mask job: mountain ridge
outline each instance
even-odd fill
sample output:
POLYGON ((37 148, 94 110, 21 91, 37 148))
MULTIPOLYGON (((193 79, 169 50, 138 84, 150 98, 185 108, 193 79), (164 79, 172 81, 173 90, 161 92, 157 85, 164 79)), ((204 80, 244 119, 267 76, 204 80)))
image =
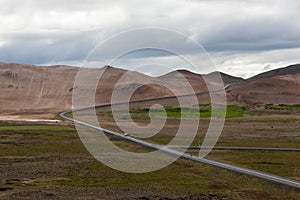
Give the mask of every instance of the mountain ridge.
POLYGON ((289 75, 300 74, 300 64, 293 64, 295 65, 291 65, 284 67, 271 70, 258 74, 247 79, 245 80, 251 81, 249 82, 256 80, 264 78, 270 78, 278 76, 287 75, 289 75))
MULTIPOLYGON (((162 78, 166 76, 172 75, 174 73, 180 73, 184 75, 190 75, 199 76, 197 75, 208 76, 213 75, 218 73, 219 74, 223 77, 223 76, 228 77, 239 79, 244 82, 249 82, 263 78, 269 78, 277 76, 287 75, 300 74, 300 64, 294 64, 288 66, 274 69, 264 72, 255 75, 249 78, 244 79, 244 78, 236 76, 234 76, 230 74, 219 71, 209 72, 211 73, 205 74, 200 74, 184 69, 180 69, 169 72, 157 77, 158 78, 162 78)), ((64 67, 68 67, 76 69, 80 69, 81 67, 69 65, 58 65, 60 64, 54 65, 36 65, 28 64, 16 63, 12 63, 0 62, 0 67, 4 65, 9 65, 23 67, 40 67, 42 68, 47 67, 57 68, 64 67)), ((124 69, 116 67, 115 67, 108 65, 103 66, 105 67, 97 68, 89 68, 92 69, 109 69, 113 70, 115 69, 125 71, 131 71, 129 70, 124 69)), ((132 71, 132 72, 136 72, 142 74, 144 73, 141 73, 136 71, 132 71)), ((145 74, 143 75, 150 76, 145 74)))
MULTIPOLYGON (((223 84, 218 81, 220 76, 224 79, 224 84, 237 83, 242 83, 231 88, 227 92, 227 99, 229 104, 244 104, 253 106, 258 104, 271 103, 299 103, 300 101, 300 86, 300 73, 298 73, 298 65, 290 66, 283 68, 284 72, 271 70, 270 75, 266 71, 263 76, 258 76, 255 78, 246 80, 239 77, 235 77, 227 74, 214 72, 209 74, 200 75, 186 70, 178 70, 171 72, 159 77, 152 77, 141 73, 108 66, 101 68, 82 68, 64 65, 46 66, 40 66, 12 63, 6 63, 0 62, 0 113, 3 115, 10 115, 30 113, 41 114, 49 113, 46 118, 52 117, 58 112, 71 109, 72 105, 72 95, 73 91, 78 89, 74 84, 78 70, 85 70, 89 73, 92 74, 101 72, 103 76, 99 82, 96 91, 96 105, 110 103, 113 92, 118 92, 120 97, 132 94, 131 100, 137 100, 166 97, 171 96, 189 94, 192 92, 185 86, 188 84, 192 87, 195 93, 202 93, 208 91, 207 84, 211 84, 215 88, 221 88, 223 84), (121 79, 122 81, 118 86, 114 87, 121 79), (141 81, 151 83, 143 85, 141 81), (179 74, 183 75, 185 79, 181 79, 179 74), (120 78, 126 73, 126 78, 120 78)), ((209 95, 202 95, 200 99, 202 103, 207 103, 211 100, 209 95)), ((91 83, 87 81, 84 87, 89 88, 91 83)))

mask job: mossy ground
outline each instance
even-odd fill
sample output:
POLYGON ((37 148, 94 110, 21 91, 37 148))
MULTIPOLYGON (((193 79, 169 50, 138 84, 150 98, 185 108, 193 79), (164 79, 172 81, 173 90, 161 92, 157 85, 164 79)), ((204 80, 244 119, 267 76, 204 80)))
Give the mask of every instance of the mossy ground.
MULTIPOLYGON (((0 129, 0 157, 1 161, 0 172, 2 183, 0 187, 1 197, 6 198, 24 197, 36 194, 46 198, 82 199, 91 198, 113 199, 122 198, 139 198, 146 197, 152 199, 170 197, 175 199, 180 197, 191 198, 205 196, 208 200, 210 194, 214 194, 216 199, 242 199, 246 198, 259 199, 263 197, 269 199, 298 199, 300 194, 290 188, 280 186, 266 181, 224 170, 182 159, 158 171, 141 174, 130 174, 117 171, 106 166, 93 158, 87 151, 80 140, 74 127, 68 126, 24 125, 18 125, 2 123, 0 129)), ((263 171, 272 172, 289 177, 299 177, 299 154, 295 153, 241 152, 225 151, 213 151, 210 158, 212 158, 252 168, 256 168, 263 171)), ((242 145, 259 144, 258 139, 252 141, 240 139, 229 138, 220 139, 220 145, 242 145)), ((113 142, 126 149, 136 152, 145 152, 148 150, 137 145, 119 140, 113 142)), ((283 139, 278 139, 276 145, 289 146, 294 142, 283 139)), ((269 142, 260 139, 261 144, 269 142)), ((297 140, 293 146, 297 146, 297 140)))

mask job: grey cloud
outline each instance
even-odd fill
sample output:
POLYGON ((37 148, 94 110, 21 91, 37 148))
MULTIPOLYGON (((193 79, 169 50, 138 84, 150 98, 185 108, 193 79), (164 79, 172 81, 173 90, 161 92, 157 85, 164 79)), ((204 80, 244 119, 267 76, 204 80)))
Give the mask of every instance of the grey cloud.
MULTIPOLYGON (((220 54, 234 55, 259 53, 263 51, 268 52, 277 50, 300 48, 300 20, 298 16, 300 9, 300 4, 298 0, 276 1, 261 1, 255 0, 247 1, 229 0, 231 1, 209 0, 200 1, 192 0, 187 1, 175 0, 160 1, 156 0, 145 1, 133 0, 126 1, 118 0, 114 1, 94 0, 81 1, 77 0, 72 0, 61 1, 57 0, 31 1, 4 0, 0 2, 0 17, 4 18, 0 25, 7 28, 0 31, 0 53, 1 61, 37 64, 44 64, 56 62, 65 63, 75 61, 80 61, 100 42, 119 32, 132 28, 149 26, 168 27, 186 33, 188 37, 194 39, 201 44, 212 54, 216 56, 220 54)), ((142 37, 146 44, 150 42, 159 43, 190 55, 195 54, 195 49, 182 46, 173 36, 162 38, 158 35, 153 35, 147 32, 143 35, 139 35, 135 37, 142 37)), ((132 39, 118 40, 111 43, 103 54, 98 55, 97 59, 105 60, 115 54, 119 48, 125 48, 131 42, 136 42, 132 39)), ((161 58, 169 56, 161 52, 145 51, 134 55, 135 57, 128 57, 128 59, 155 58, 161 58)), ((251 57, 252 61, 239 59, 246 65, 253 62, 262 67, 267 65, 272 59, 276 59, 275 54, 270 54, 268 58, 262 61, 255 60, 255 56, 251 57)), ((286 59, 284 62, 295 61, 295 55, 285 53, 281 59, 286 59)), ((215 57, 216 60, 223 60, 218 63, 222 67, 224 60, 215 57)), ((229 58, 236 62, 237 58, 229 58)), ((246 75, 241 70, 240 74, 246 75)), ((273 68, 276 63, 272 63, 273 68)))
POLYGON ((41 64, 54 62, 75 61, 82 61, 88 53, 94 46, 97 40, 94 34, 89 33, 85 32, 68 32, 64 33, 39 33, 41 34, 35 33, 19 34, 11 35, 7 36, 8 43, 1 48, 0 49, 0 56, 3 60, 1 61, 22 63, 37 64, 41 64))
POLYGON ((203 45, 210 51, 230 51, 234 50, 243 51, 252 51, 269 50, 289 48, 295 48, 300 47, 300 41, 299 37, 300 33, 300 29, 295 24, 288 21, 289 20, 274 21, 273 19, 263 18, 254 20, 250 18, 246 20, 234 21, 230 21, 226 24, 221 27, 216 27, 214 31, 211 31, 211 34, 203 39, 199 38, 199 41, 203 40, 203 45))

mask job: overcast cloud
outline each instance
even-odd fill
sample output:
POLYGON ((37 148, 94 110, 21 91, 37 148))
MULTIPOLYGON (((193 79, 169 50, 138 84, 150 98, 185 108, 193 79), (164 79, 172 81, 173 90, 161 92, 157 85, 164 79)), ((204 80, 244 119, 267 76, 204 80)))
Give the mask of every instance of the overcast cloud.
MULTIPOLYGON (((6 62, 13 62, 43 65, 64 64, 79 65, 92 49, 110 36, 129 29, 153 26, 174 29, 185 34, 202 45, 208 52, 212 58, 218 70, 237 76, 249 77, 260 72, 300 62, 300 20, 299 16, 300 10, 300 4, 299 0, 275 1, 244 1, 236 0, 223 1, 217 0, 191 1, 185 0, 143 1, 135 0, 105 1, 93 0, 79 1, 75 0, 69 1, 47 0, 37 1, 0 0, 0 60, 6 62)), ((131 58, 137 60, 142 64, 152 58, 156 60, 166 56, 152 53, 148 54, 139 54, 138 58, 128 57, 128 62, 119 67, 130 69, 131 58)), ((124 42, 115 44, 107 50, 107 54, 113 54, 119 45, 128 45, 124 42)), ((193 54, 193 49, 186 49, 186 54, 193 54)), ((164 42, 173 43, 172 38, 167 38, 164 42)), ((174 42, 174 48, 180 48, 180 44, 174 42)), ((148 35, 145 40, 149 39, 148 35)))

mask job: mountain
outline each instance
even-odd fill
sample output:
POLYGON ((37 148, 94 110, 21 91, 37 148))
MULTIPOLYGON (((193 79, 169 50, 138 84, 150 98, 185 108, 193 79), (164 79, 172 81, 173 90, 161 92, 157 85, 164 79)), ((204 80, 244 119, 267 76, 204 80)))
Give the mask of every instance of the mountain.
MULTIPOLYGON (((59 66, 37 66, 21 64, 5 63, 0 63, 0 86, 1 90, 0 97, 0 112, 2 116, 13 115, 37 115, 40 117, 50 118, 62 111, 71 109, 72 105, 72 95, 74 91, 79 91, 83 89, 87 90, 93 88, 91 84, 97 83, 95 101, 97 105, 110 103, 113 92, 119 95, 116 101, 126 101, 125 96, 132 93, 131 100, 138 100, 163 97, 186 94, 190 94, 190 90, 186 88, 187 81, 182 81, 178 82, 177 79, 167 78, 157 78, 148 76, 137 72, 120 69, 109 66, 102 68, 92 68, 94 69, 57 65, 59 66), (75 78, 79 70, 83 70, 86 75, 86 79, 78 85, 74 85, 75 78), (95 78, 94 74, 103 74, 99 81, 92 83, 90 79, 95 78)), ((201 92, 205 91, 205 84, 199 80, 193 83, 196 91, 201 92)), ((81 101, 85 102, 86 98, 83 94, 81 101)), ((167 104, 172 102, 165 102, 167 104)))
POLYGON ((191 72, 187 70, 177 70, 172 72, 171 72, 160 77, 160 78, 164 79, 168 78, 171 79, 175 79, 179 77, 179 75, 183 75, 187 80, 192 81, 203 81, 204 76, 207 80, 218 82, 220 77, 221 77, 225 85, 227 84, 234 83, 246 83, 247 81, 242 78, 238 77, 236 77, 220 72, 213 72, 208 74, 204 74, 204 75, 191 72))
POLYGON ((18 113, 20 114, 29 112, 38 114, 61 110, 62 110, 70 106, 72 94, 72 89, 74 80, 77 70, 77 68, 65 66, 59 66, 43 67, 20 64, 16 64, 0 63, 0 86, 1 90, 0 97, 0 110, 1 114, 14 114, 18 113))
POLYGON ((255 105, 272 103, 273 104, 300 104, 300 74, 297 75, 288 75, 280 76, 269 78, 265 78, 250 82, 244 85, 240 85, 229 90, 228 96, 228 100, 232 103, 236 103, 250 105, 255 106, 255 105))
MULTIPOLYGON (((204 75, 197 74, 186 70, 180 70, 174 71, 159 77, 152 77, 133 71, 129 71, 108 66, 101 68, 81 68, 61 65, 53 66, 37 66, 21 64, 4 63, 0 63, 0 112, 2 116, 17 115, 30 117, 51 118, 59 112, 72 108, 72 96, 73 92, 82 91, 83 93, 93 87, 91 80, 95 74, 102 75, 101 79, 97 81, 95 100, 96 105, 111 103, 112 94, 117 94, 117 101, 121 102, 126 101, 125 95, 130 96, 130 100, 139 100, 189 94, 193 91, 196 93, 208 92, 208 87, 215 89, 220 89, 223 85, 217 81, 220 74, 225 84, 240 83, 231 87, 227 92, 227 100, 229 104, 240 104, 253 105, 271 103, 281 103, 294 104, 300 102, 300 80, 299 65, 295 65, 266 72, 246 80, 226 74, 216 72, 204 75), (79 70, 83 70, 86 76, 83 82, 79 85, 74 84, 76 76, 79 70)), ((198 96, 199 103, 209 103, 211 97, 207 94, 198 96)), ((177 99, 167 99, 162 102, 166 105, 178 105, 177 99)), ((82 94, 82 102, 86 102, 86 96, 82 94)), ((150 103, 162 103, 153 101, 150 103)), ((139 106, 147 105, 144 103, 139 106)))
POLYGON ((215 77, 221 76, 222 79, 225 85, 235 83, 244 84, 242 83, 247 83, 248 81, 242 78, 233 76, 220 72, 213 72, 209 74, 206 76, 213 78, 217 78, 215 77))
POLYGON ((182 77, 182 76, 187 79, 191 81, 203 80, 202 77, 202 75, 200 74, 195 73, 187 70, 179 69, 181 70, 176 70, 163 75, 157 78, 162 79, 178 79, 182 77))
POLYGON ((300 104, 300 64, 296 65, 292 65, 284 68, 280 68, 263 73, 255 76, 249 79, 247 79, 248 83, 234 87, 229 91, 228 96, 228 101, 234 103, 245 104, 255 106, 255 105, 272 103, 273 104, 300 104))
POLYGON ((265 72, 252 77, 246 80, 250 82, 253 81, 264 78, 270 78, 278 76, 291 75, 300 74, 300 64, 294 64, 296 65, 292 65, 282 68, 280 68, 265 72))
MULTIPOLYGON (((79 87, 88 88, 92 88, 89 78, 94 78, 93 74, 102 74, 102 77, 98 83, 96 91, 96 104, 102 104, 110 102, 112 91, 113 93, 115 84, 126 72, 127 78, 118 87, 124 94, 136 88, 130 88, 129 85, 134 80, 146 80, 152 78, 137 72, 133 72, 108 66, 99 69, 97 68, 92 69, 86 68, 82 69, 86 74, 90 74, 80 86, 74 86, 76 74, 81 68, 66 66, 37 66, 21 64, 4 63, 0 63, 0 86, 1 90, 0 97, 0 111, 1 115, 18 114, 22 115, 28 113, 45 117, 54 116, 55 114, 64 110, 71 109, 72 105, 72 97, 73 91, 81 89, 79 87)), ((156 94, 154 97, 160 96, 162 94, 156 94)), ((82 101, 86 101, 84 95, 82 101)), ((167 96, 171 94, 163 94, 167 96)))

